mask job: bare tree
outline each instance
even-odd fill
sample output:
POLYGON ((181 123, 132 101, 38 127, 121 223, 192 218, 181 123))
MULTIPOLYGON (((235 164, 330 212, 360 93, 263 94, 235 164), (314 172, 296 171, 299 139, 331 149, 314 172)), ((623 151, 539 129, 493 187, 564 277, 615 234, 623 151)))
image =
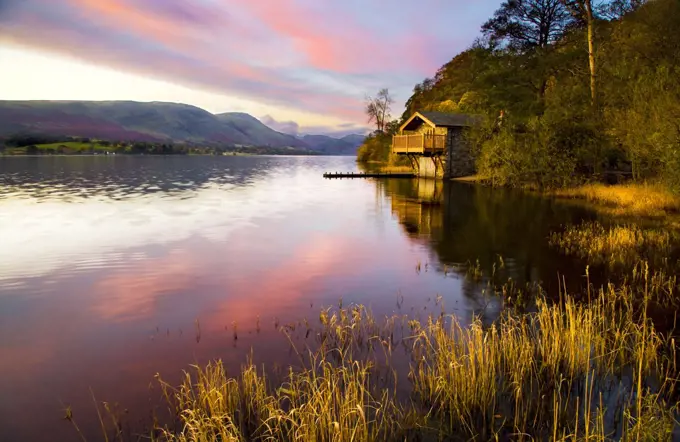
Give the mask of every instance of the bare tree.
POLYGON ((367 114, 369 123, 375 123, 378 132, 384 132, 387 124, 391 117, 391 106, 394 101, 390 94, 388 89, 384 88, 379 91, 375 98, 368 96, 366 99, 366 104, 365 113, 367 114))
POLYGON ((587 26, 587 36, 590 76, 591 102, 593 108, 597 108, 597 73, 594 44, 594 27, 595 17, 593 11, 593 0, 560 0, 564 6, 568 9, 575 18, 587 26))

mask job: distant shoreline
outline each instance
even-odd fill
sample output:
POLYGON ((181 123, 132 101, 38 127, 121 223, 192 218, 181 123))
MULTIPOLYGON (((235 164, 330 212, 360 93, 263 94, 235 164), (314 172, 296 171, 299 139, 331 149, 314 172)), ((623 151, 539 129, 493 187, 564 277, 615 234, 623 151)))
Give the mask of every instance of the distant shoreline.
POLYGON ((41 158, 64 157, 230 157, 234 156, 245 157, 299 157, 352 157, 356 155, 329 155, 310 153, 302 153, 298 154, 292 153, 281 154, 271 153, 263 154, 251 153, 217 154, 142 154, 128 153, 104 154, 40 154, 36 155, 30 154, 11 154, 9 155, 0 153, 0 158, 41 158))

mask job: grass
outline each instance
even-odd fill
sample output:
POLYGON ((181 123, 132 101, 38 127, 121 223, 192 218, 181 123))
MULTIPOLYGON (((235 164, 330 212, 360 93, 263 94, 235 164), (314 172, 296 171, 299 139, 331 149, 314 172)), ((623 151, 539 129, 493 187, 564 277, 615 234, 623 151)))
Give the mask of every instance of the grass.
POLYGON ((79 142, 61 142, 63 143, 40 144, 35 146, 41 150, 49 150, 56 151, 62 148, 72 151, 80 152, 85 151, 89 152, 93 148, 98 151, 115 150, 115 147, 107 146, 103 146, 96 142, 87 143, 79 142))
POLYGON ((409 166, 401 166, 391 165, 387 165, 380 168, 380 172, 385 173, 414 173, 413 167, 409 166))
POLYGON ((680 198, 661 185, 643 184, 609 185, 599 184, 588 184, 579 187, 562 189, 554 191, 554 195, 564 198, 580 199, 592 203, 608 213, 614 215, 624 215, 655 217, 680 212, 680 198))
POLYGON ((5 147, 4 150, 0 151, 0 156, 25 155, 26 153, 26 148, 24 147, 5 147))
POLYGON ((471 175, 462 177, 453 178, 454 181, 464 182, 481 183, 485 182, 487 179, 486 177, 478 174, 473 174, 475 175, 471 175))
MULTIPOLYGON (((664 291, 669 280, 651 277, 646 270, 622 285, 588 290, 589 304, 580 304, 564 292, 556 304, 540 299, 533 314, 506 313, 489 328, 476 319, 468 326, 442 311, 422 321, 405 315, 377 319, 363 306, 355 305, 321 310, 318 326, 282 327, 299 361, 278 382, 249 361, 236 377, 228 376, 220 360, 188 371, 181 386, 171 386, 158 377, 166 398, 175 411, 178 426, 158 429, 155 439, 168 442, 209 441, 250 441, 503 440, 604 441, 609 440, 671 440, 678 403, 674 394, 677 375, 674 341, 658 334, 647 316, 647 303, 664 291), (397 373, 392 362, 402 356, 410 361, 408 373, 397 373), (293 344, 311 335, 315 345, 308 342, 303 352, 293 344), (395 397, 399 383, 407 384, 408 397, 395 397), (632 300, 643 299, 642 306, 632 300)), ((498 290, 509 296, 507 287, 498 290)))
POLYGON ((634 224, 605 227, 598 222, 587 222, 576 226, 569 226, 562 232, 555 232, 551 234, 549 242, 553 246, 557 247, 568 255, 574 255, 585 259, 594 264, 607 264, 611 266, 624 265, 631 266, 642 259, 654 262, 658 262, 667 258, 671 250, 671 243, 674 236, 666 229, 659 229, 643 228, 634 224))
MULTIPOLYGON (((57 152, 64 151, 64 153, 69 153, 90 152, 93 148, 95 152, 118 151, 121 149, 114 146, 105 146, 100 144, 99 142, 94 141, 90 143, 76 142, 67 142, 43 144, 39 144, 35 146, 39 151, 46 152, 57 152)), ((6 155, 23 155, 27 153, 27 147, 6 147, 4 153, 6 155)))

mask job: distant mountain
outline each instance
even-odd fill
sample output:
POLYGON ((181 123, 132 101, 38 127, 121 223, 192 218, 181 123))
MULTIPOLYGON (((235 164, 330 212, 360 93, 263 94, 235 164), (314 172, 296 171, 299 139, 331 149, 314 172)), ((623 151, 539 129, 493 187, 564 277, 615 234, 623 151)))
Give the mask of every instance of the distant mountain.
POLYGON ((183 104, 161 102, 105 101, 101 102, 87 101, 0 101, 0 140, 15 135, 36 135, 86 137, 112 141, 161 141, 223 147, 246 146, 305 149, 329 155, 356 155, 356 148, 353 143, 325 136, 310 136, 299 138, 278 132, 270 128, 251 115, 243 113, 225 113, 216 115, 194 106, 183 104))
POLYGON ((216 118, 229 127, 241 133, 251 144, 261 146, 288 147, 307 148, 309 147, 301 140, 291 135, 280 133, 270 128, 251 115, 246 113, 227 113, 217 114, 216 118))
POLYGON ((366 137, 365 135, 354 134, 350 134, 345 136, 340 139, 349 143, 357 148, 362 145, 366 137))
POLYGON ((353 144, 342 139, 338 139, 323 135, 306 135, 302 137, 302 141, 311 149, 322 154, 351 155, 355 155, 358 147, 353 144))
POLYGON ((182 104, 166 103, 142 103, 125 101, 93 102, 67 101, 0 101, 0 136, 7 136, 20 133, 67 136, 78 136, 114 140, 155 141, 175 141, 199 143, 227 143, 232 144, 247 143, 248 139, 241 132, 221 123, 215 115, 196 107, 182 104))

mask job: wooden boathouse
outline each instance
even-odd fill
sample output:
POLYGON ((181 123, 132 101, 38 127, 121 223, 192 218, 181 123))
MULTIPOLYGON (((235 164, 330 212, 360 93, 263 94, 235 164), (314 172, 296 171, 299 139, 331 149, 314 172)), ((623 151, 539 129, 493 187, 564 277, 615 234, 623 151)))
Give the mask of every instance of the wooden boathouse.
POLYGON ((399 135, 393 135, 392 146, 392 153, 399 155, 406 155, 409 159, 416 175, 423 177, 435 177, 452 178, 472 175, 474 171, 474 159, 463 139, 463 131, 474 124, 477 118, 469 115, 438 112, 416 112, 400 126, 399 135))

